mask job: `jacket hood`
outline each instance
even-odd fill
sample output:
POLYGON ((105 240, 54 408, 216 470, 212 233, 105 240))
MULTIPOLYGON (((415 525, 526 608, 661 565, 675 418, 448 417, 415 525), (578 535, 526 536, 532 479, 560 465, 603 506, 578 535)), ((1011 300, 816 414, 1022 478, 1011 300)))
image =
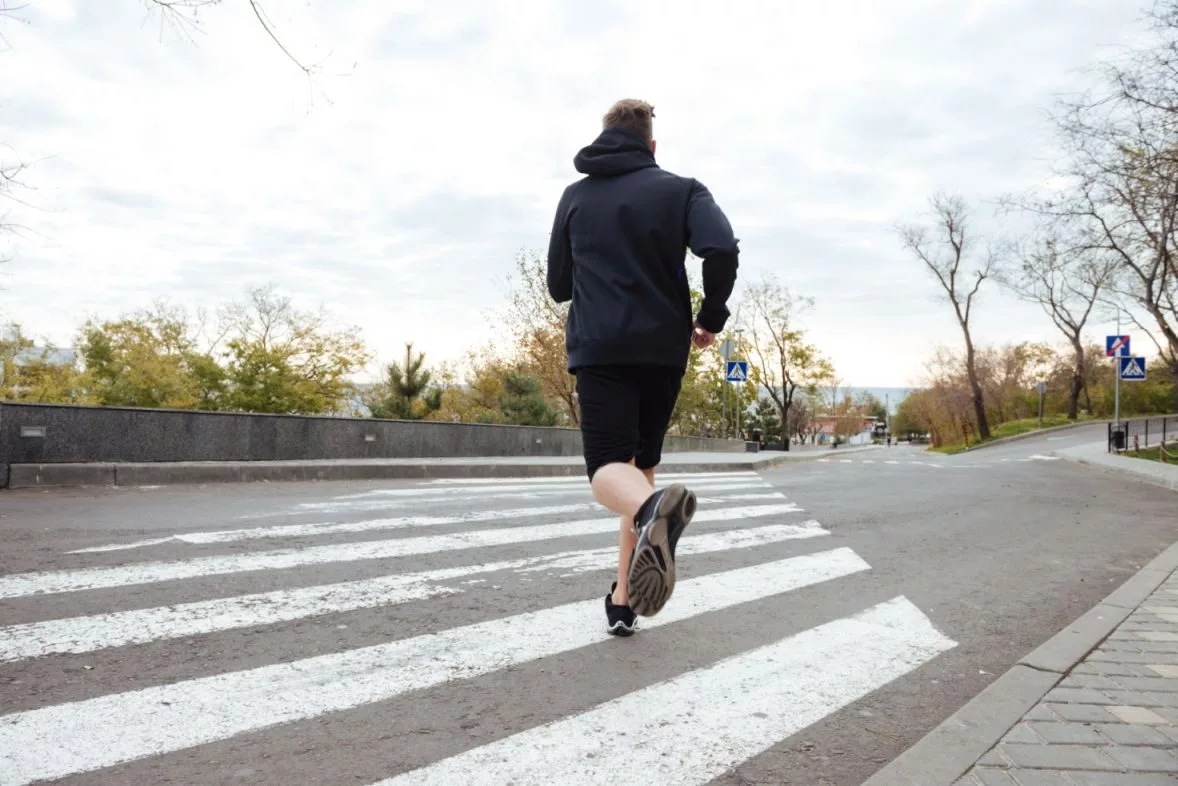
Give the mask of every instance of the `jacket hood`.
POLYGON ((654 155, 646 144, 636 136, 626 131, 615 129, 606 129, 591 144, 581 149, 574 158, 574 165, 577 171, 586 175, 602 177, 617 176, 641 169, 657 166, 654 155))

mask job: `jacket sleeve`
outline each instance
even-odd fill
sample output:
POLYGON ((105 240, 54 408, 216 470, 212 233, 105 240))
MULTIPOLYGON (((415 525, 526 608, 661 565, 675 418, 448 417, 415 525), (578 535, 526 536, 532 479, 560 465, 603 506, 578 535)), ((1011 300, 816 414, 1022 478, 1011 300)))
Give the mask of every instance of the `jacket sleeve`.
POLYGON ((703 184, 693 179, 687 209, 687 243, 692 253, 703 260, 702 267, 704 296, 697 320, 700 326, 714 334, 722 331, 730 315, 727 302, 733 291, 737 274, 739 252, 738 241, 726 216, 716 203, 710 192, 703 184))
POLYGON ((573 280, 571 247, 568 235, 568 211, 570 200, 570 187, 563 193, 558 205, 552 227, 547 258, 547 286, 550 296, 558 303, 569 302, 572 298, 573 280))

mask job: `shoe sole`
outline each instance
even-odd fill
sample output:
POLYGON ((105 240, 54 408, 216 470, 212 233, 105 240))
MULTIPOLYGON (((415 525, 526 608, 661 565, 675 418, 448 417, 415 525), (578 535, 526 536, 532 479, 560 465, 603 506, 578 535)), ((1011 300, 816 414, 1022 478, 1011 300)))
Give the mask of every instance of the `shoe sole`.
POLYGON ((635 626, 628 626, 623 622, 619 621, 611 626, 607 626, 607 631, 610 635, 622 637, 630 636, 634 634, 636 629, 635 626))
POLYGON ((650 617, 661 611, 673 593, 676 581, 676 567, 671 544, 676 542, 692 518, 696 508, 696 496, 679 483, 667 488, 659 501, 654 519, 640 533, 631 561, 628 582, 630 607, 637 615, 650 617))

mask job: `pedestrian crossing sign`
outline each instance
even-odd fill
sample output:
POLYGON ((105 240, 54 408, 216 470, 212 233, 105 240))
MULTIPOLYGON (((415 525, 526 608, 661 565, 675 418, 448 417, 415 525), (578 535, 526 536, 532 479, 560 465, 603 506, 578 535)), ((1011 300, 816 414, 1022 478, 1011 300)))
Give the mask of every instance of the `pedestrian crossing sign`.
POLYGON ((1120 357, 1119 360, 1120 379, 1124 381, 1142 381, 1146 379, 1146 375, 1145 360, 1140 357, 1120 357))
POLYGON ((742 383, 748 381, 748 361, 740 360, 727 360, 726 381, 733 383, 742 383))

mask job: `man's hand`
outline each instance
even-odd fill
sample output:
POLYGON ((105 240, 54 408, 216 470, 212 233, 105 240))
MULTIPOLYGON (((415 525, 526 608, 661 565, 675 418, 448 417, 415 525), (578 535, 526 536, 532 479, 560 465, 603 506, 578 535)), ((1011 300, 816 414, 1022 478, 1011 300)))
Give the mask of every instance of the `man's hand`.
POLYGON ((696 322, 693 329, 692 341, 694 345, 702 350, 711 346, 716 341, 716 334, 710 332, 702 327, 696 322))

